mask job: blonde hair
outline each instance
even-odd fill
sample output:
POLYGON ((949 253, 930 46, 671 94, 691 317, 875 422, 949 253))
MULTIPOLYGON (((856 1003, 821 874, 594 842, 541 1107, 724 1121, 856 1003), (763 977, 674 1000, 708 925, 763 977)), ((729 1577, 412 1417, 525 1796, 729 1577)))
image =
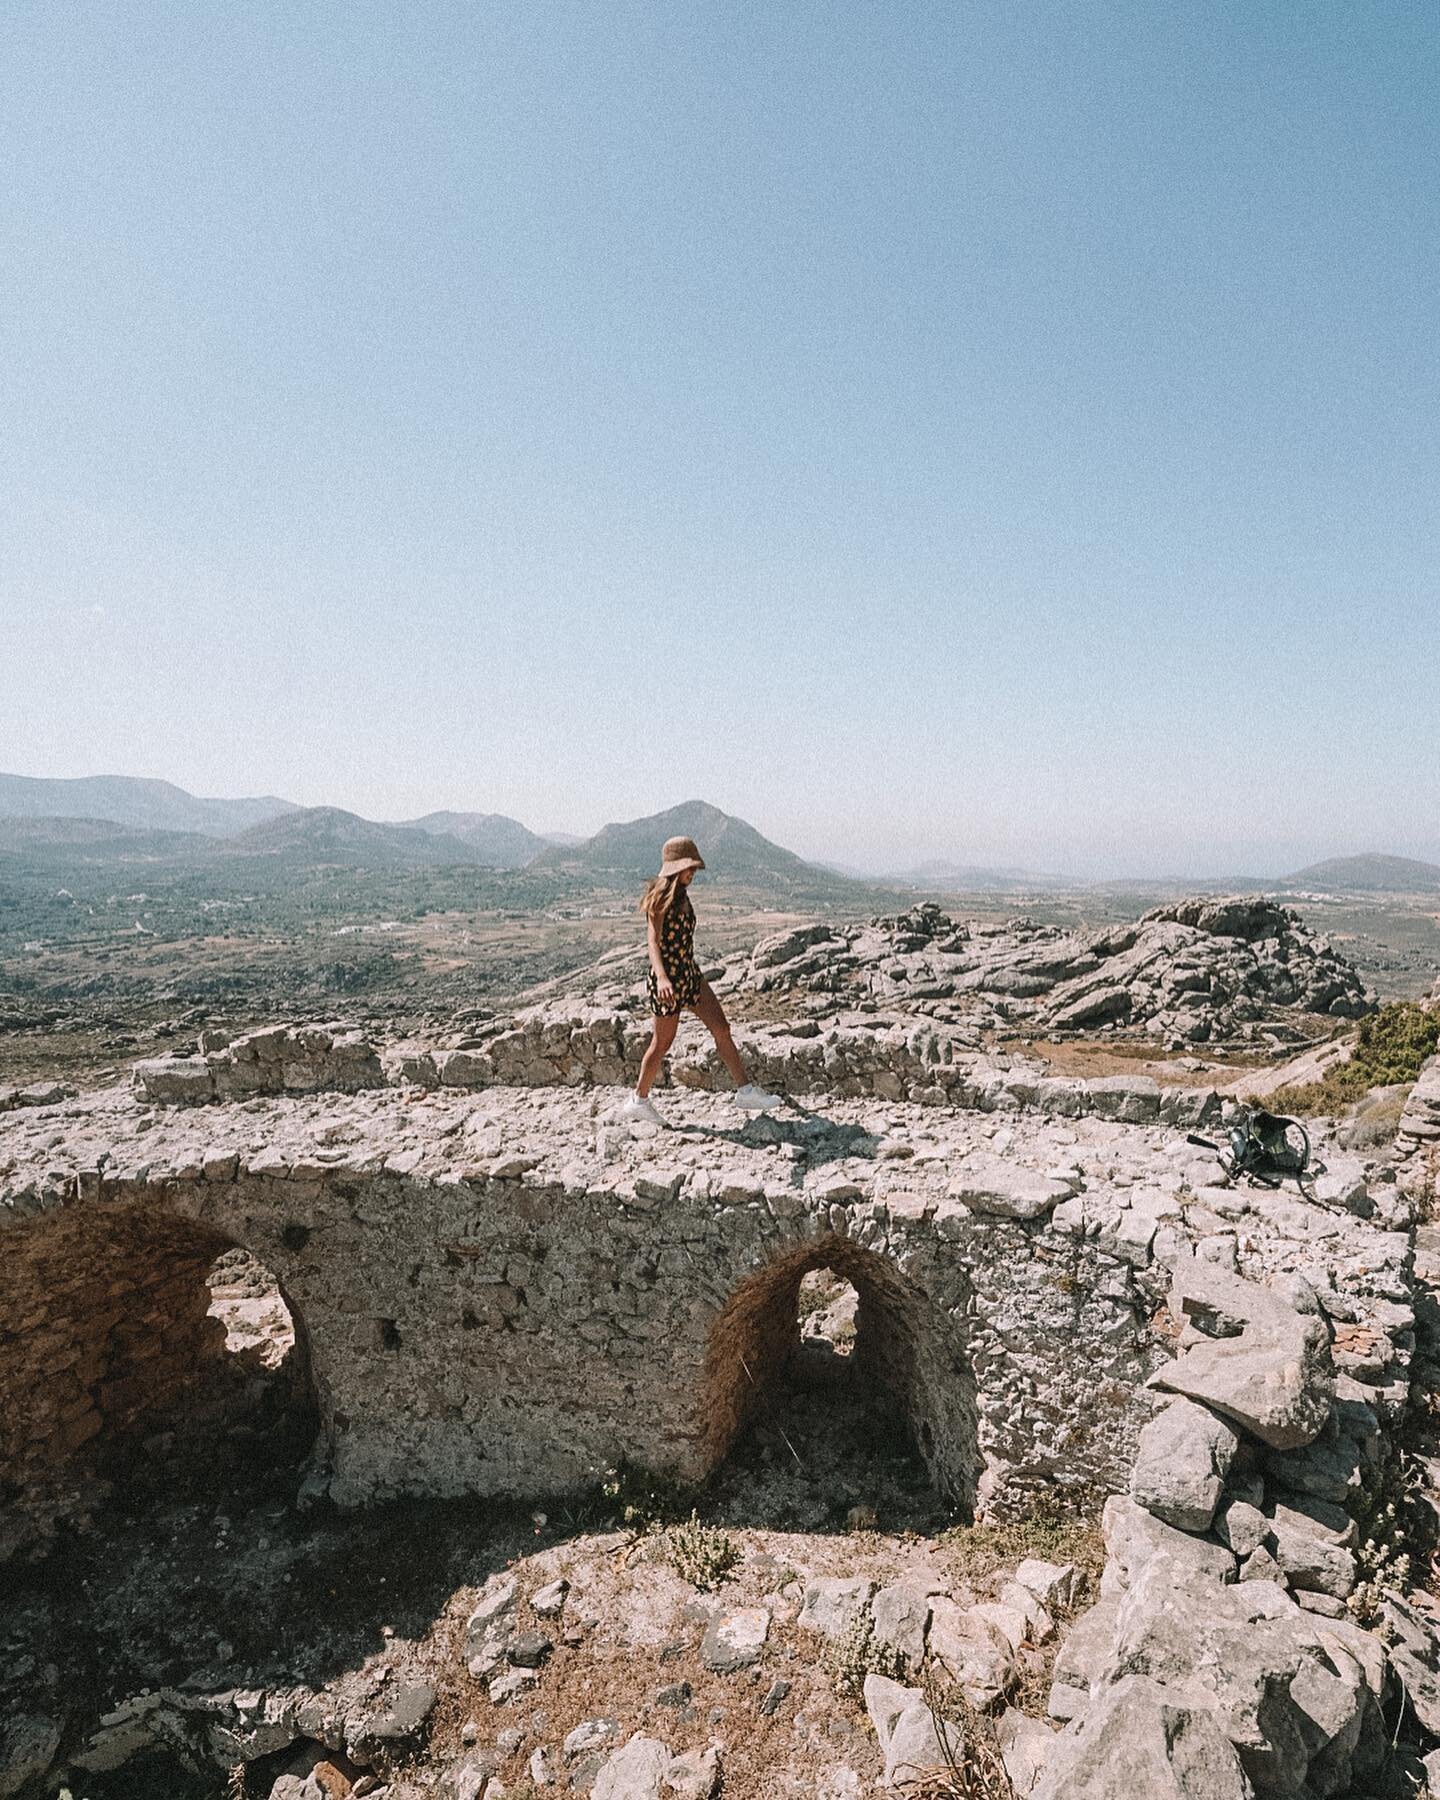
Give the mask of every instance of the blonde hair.
POLYGON ((678 875, 652 877, 647 882, 639 902, 639 909, 651 920, 657 923, 668 915, 684 885, 678 875))

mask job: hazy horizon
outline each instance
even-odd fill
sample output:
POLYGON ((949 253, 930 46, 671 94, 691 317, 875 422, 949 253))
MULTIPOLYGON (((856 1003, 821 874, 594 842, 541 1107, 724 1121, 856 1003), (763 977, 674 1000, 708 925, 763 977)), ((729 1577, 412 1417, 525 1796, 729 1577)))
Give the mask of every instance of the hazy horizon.
POLYGON ((61 776, 154 770, 196 793, 267 792, 395 819, 443 808, 507 811, 536 829, 585 831, 702 794, 808 858, 893 868, 932 857, 1100 874, 1273 873, 1363 848, 1440 860, 1440 357, 1440 12, 1397 0, 1342 9, 1072 3, 797 7, 529 4, 200 9, 165 0, 76 9, 19 0, 0 23, 5 438, 0 444, 0 766, 61 776))
POLYGON ((232 784, 227 791, 198 789, 165 773, 88 769, 82 777, 54 776, 14 767, 0 769, 0 774, 55 779, 128 778, 165 781, 201 799, 272 797, 301 805, 336 807, 379 822, 402 823, 437 812, 493 813, 508 816, 540 835, 557 832, 588 838, 607 824, 652 816, 688 801, 703 800, 747 821, 769 839, 813 862, 846 867, 870 878, 904 874, 926 863, 949 863, 977 870, 1016 869, 1028 874, 1101 881, 1238 878, 1267 879, 1288 875, 1314 862, 1345 855, 1372 854, 1408 856, 1440 865, 1440 842, 1428 851, 1366 841, 1342 846, 1327 843, 1281 856, 1277 844, 1254 844, 1248 853, 1238 839, 1233 849, 1218 848, 1214 860, 1206 860, 1200 846, 1192 846, 1192 860, 1180 863, 1111 861, 1063 864, 998 849, 988 855, 983 846, 952 846, 937 839, 900 845, 892 855, 867 855, 842 841, 836 849, 821 840, 800 843, 767 826, 762 808, 724 805, 711 795, 691 793, 663 797, 633 813, 613 813, 582 823, 530 819, 492 794, 484 802, 450 795, 405 812, 378 812, 334 794, 303 798, 296 791, 232 784))

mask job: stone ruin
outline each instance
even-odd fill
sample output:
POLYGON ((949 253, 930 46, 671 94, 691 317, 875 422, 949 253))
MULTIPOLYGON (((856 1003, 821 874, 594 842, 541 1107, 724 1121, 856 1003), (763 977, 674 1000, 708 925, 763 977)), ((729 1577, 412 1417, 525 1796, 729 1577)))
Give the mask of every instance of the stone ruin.
MULTIPOLYGON (((9 1304, 0 1349, 6 1552, 23 1559, 93 1516, 142 1446, 183 1418, 187 1389, 217 1349, 209 1272, 239 1249, 274 1273, 291 1318, 311 1444, 302 1489, 349 1507, 401 1494, 536 1495, 583 1488, 620 1460, 689 1481, 716 1470, 798 1343, 797 1294, 808 1273, 827 1268, 856 1289, 856 1364, 901 1417, 938 1487, 964 1516, 1024 1514, 1039 1493, 1102 1506, 1107 1560, 1100 1597, 1062 1642, 1046 1720, 1006 1712, 1003 1736, 1015 1791, 1055 1800, 1375 1794, 1400 1700, 1440 1738, 1440 1642, 1426 1598, 1368 1589, 1355 1518, 1385 1463, 1416 1374, 1416 1209, 1431 1202, 1440 1119, 1440 1058, 1415 1086, 1393 1154, 1347 1155, 1321 1133, 1322 1171, 1308 1194, 1229 1187, 1184 1131, 1219 1115, 1215 1094, 1136 1078, 1083 1082, 1046 1077, 1018 1059, 975 1056, 941 1021, 846 1019, 748 1038, 746 1054, 797 1103, 774 1117, 737 1120, 705 1056, 676 1061, 663 1133, 609 1119, 637 1046, 623 1015, 574 1009, 499 1023, 465 1050, 376 1052, 345 1032, 276 1031, 137 1069, 136 1086, 15 1109, 0 1124, 0 1186, 9 1304)), ((928 1658, 980 1701, 1000 1706, 1065 1574, 1039 1565, 987 1610, 921 1598, 912 1678, 928 1658)), ((920 1686, 871 1675, 865 1696, 892 1781, 938 1746, 920 1686)), ((671 1764, 632 1742, 617 1749, 608 1792, 628 1795, 628 1763, 671 1764)), ((267 1746, 302 1731, 303 1704, 266 1706, 267 1746)), ((500 1609, 474 1624, 470 1642, 506 1644, 500 1609)))

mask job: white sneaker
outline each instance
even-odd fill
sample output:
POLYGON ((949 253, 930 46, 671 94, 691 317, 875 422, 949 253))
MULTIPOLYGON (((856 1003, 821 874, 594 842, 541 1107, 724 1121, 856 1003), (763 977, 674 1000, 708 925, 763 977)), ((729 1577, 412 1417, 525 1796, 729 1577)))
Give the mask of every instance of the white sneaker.
POLYGON ((760 1112, 768 1111, 782 1104, 782 1097, 765 1092, 753 1083, 747 1083, 734 1092, 732 1097, 734 1104, 745 1110, 760 1112))
POLYGON ((617 1118, 625 1122, 645 1122, 657 1125, 665 1125, 665 1119, 648 1097, 632 1092, 617 1110, 617 1118))

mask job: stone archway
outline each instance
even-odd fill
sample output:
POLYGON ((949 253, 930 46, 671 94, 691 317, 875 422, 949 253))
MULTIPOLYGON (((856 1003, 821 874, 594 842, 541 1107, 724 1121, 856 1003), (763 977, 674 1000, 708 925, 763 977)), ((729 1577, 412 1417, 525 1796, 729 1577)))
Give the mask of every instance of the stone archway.
POLYGON ((955 1311, 941 1305, 892 1259, 831 1233, 783 1254, 741 1282, 710 1327, 706 1349, 703 1402, 704 1455, 707 1469, 715 1470, 800 1349, 798 1306, 801 1282, 809 1272, 826 1268, 854 1287, 858 1296, 854 1358, 857 1378, 899 1411, 937 1489, 964 1517, 972 1514, 980 1471, 976 1385, 955 1311))
POLYGON ((1 1555, 42 1546, 59 1522, 83 1520, 106 1497, 153 1482, 162 1491, 183 1491, 192 1483, 234 1486, 234 1476, 283 1481, 315 1442, 319 1413, 304 1321, 272 1276, 228 1236, 210 1225, 170 1214, 127 1208, 62 1211, 7 1237, 7 1319, 0 1322, 1 1555), (244 1284, 293 1328, 293 1342, 259 1326, 248 1341, 240 1319, 244 1284))

